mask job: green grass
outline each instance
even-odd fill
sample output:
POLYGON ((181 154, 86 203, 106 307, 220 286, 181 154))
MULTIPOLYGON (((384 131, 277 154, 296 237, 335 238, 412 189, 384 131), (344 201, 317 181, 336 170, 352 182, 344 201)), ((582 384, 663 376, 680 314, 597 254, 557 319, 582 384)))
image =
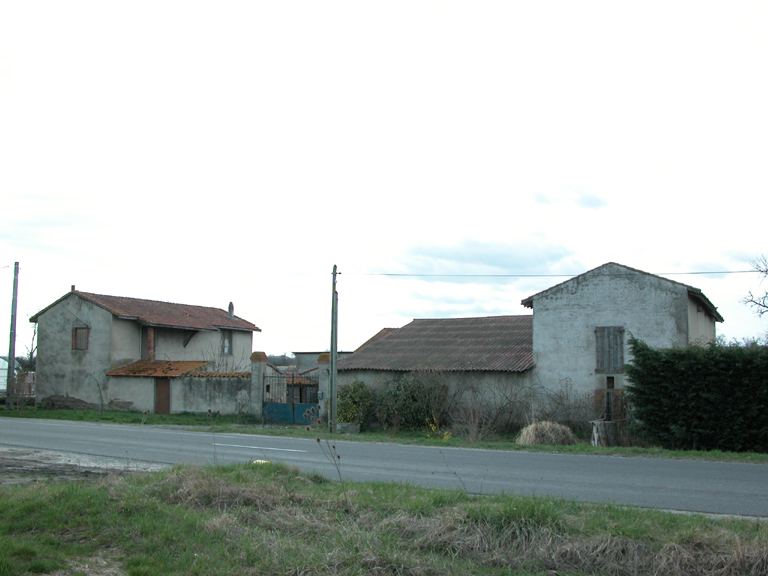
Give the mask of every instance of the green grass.
MULTIPOLYGON (((592 447, 585 439, 573 446, 523 446, 514 443, 514 435, 500 435, 472 443, 459 436, 451 436, 427 430, 394 432, 377 429, 359 434, 343 436, 344 440, 364 442, 377 442, 433 446, 584 454, 595 455, 691 459, 711 461, 728 461, 754 463, 768 463, 768 454, 713 451, 699 451, 669 450, 656 447, 620 447, 610 448, 592 447)), ((251 415, 225 415, 209 417, 205 414, 176 414, 170 415, 142 414, 137 412, 85 410, 53 410, 27 407, 23 410, 0 410, 0 417, 35 418, 148 425, 182 426, 201 431, 230 432, 271 436, 284 436, 313 439, 319 435, 325 437, 325 430, 307 430, 305 426, 263 426, 251 415)))
POLYGON ((180 467, 157 473, 110 477, 102 480, 18 485, 0 488, 0 575, 46 574, 60 569, 83 575, 85 564, 116 568, 130 576, 258 574, 273 575, 324 574, 328 575, 549 574, 718 574, 722 576, 765 573, 768 568, 768 524, 758 521, 710 518, 602 505, 587 505, 541 497, 494 496, 476 497, 460 491, 428 490, 404 484, 330 482, 281 464, 180 467))

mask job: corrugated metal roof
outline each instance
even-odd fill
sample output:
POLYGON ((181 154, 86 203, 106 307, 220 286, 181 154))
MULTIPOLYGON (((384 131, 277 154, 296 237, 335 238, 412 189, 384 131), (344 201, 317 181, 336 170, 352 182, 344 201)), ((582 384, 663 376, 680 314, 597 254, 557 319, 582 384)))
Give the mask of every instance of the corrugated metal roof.
POLYGON ((236 316, 231 316, 224 310, 215 308, 124 297, 102 295, 76 291, 72 291, 29 319, 35 323, 38 316, 68 297, 75 295, 101 307, 121 318, 134 319, 143 324, 154 326, 179 328, 193 330, 207 330, 214 331, 222 329, 229 329, 251 331, 261 331, 254 324, 236 316))
POLYGON ((141 360, 116 369, 111 370, 105 375, 110 376, 156 377, 164 377, 169 378, 178 377, 192 371, 197 370, 208 365, 211 362, 203 361, 155 361, 141 360))
POLYGON ((470 318, 436 319, 418 319, 367 344, 351 355, 338 361, 338 371, 359 369, 397 371, 431 370, 454 371, 505 371, 520 372, 533 367, 532 341, 532 315, 470 318))

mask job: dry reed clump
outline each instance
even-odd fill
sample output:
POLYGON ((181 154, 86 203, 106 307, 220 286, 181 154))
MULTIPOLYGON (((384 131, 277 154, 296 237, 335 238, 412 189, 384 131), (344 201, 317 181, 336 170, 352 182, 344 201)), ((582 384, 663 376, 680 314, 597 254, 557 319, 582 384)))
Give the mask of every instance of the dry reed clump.
POLYGON ((165 494, 165 500, 172 504, 178 504, 196 508, 210 508, 218 510, 227 510, 232 508, 245 506, 261 511, 269 511, 284 505, 285 495, 277 483, 255 487, 241 486, 230 482, 203 468, 186 468, 173 472, 160 483, 159 487, 165 494))
POLYGON ((566 426, 550 421, 540 421, 529 425, 520 432, 515 440, 516 444, 527 445, 569 445, 576 444, 576 438, 572 431, 566 426))
POLYGON ((741 542, 727 550, 717 549, 695 542, 687 544, 668 544, 660 550, 628 538, 609 535, 586 537, 570 536, 526 519, 520 519, 501 529, 487 522, 468 521, 461 512, 439 518, 400 517, 398 523, 403 529, 402 542, 413 542, 416 547, 450 556, 471 559, 489 567, 503 567, 514 570, 550 570, 554 572, 621 575, 663 574, 667 576, 765 576, 768 572, 768 550, 763 546, 741 542), (419 535, 413 538, 414 531, 419 535))

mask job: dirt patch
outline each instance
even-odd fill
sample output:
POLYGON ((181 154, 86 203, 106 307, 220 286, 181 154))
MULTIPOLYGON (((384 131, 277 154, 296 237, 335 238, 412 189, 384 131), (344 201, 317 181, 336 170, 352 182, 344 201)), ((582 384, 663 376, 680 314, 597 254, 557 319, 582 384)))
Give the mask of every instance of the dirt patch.
POLYGON ((141 471, 151 471, 163 469, 167 465, 138 462, 122 459, 99 457, 70 453, 20 448, 0 447, 0 485, 14 484, 48 480, 61 481, 88 478, 96 478, 107 475, 122 474, 141 471))

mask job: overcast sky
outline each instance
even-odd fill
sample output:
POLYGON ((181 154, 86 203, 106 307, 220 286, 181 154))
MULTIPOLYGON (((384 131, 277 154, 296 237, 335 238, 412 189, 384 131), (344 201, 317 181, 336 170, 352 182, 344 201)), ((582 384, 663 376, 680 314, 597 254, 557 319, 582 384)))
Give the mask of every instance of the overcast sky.
POLYGON ((0 349, 7 354, 14 261, 20 262, 17 352, 23 353, 31 338, 30 316, 66 293, 73 284, 81 291, 226 308, 233 300, 236 314, 260 326, 253 348, 271 353, 327 350, 330 343, 331 268, 340 267, 339 349, 352 350, 383 327, 399 327, 416 318, 525 314, 521 299, 610 260, 701 288, 726 318, 718 333, 736 339, 765 335, 768 324, 739 301, 749 291, 768 289, 755 274, 684 275, 680 273, 749 270, 749 261, 768 250, 765 205, 768 175, 768 2, 482 1, 152 1, 0 0, 0 349))

